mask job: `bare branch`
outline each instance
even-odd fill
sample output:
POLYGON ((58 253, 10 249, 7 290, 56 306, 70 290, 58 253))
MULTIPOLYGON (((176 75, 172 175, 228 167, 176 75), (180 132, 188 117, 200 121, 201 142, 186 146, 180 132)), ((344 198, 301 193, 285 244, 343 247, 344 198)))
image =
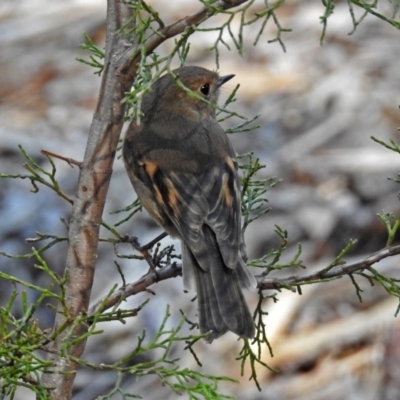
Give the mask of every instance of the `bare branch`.
POLYGON ((101 308, 102 312, 114 306, 122 300, 126 298, 148 290, 149 287, 158 282, 183 275, 181 265, 177 265, 176 263, 173 263, 160 269, 155 273, 150 270, 136 282, 120 287, 109 297, 105 303, 101 300, 92 306, 88 312, 89 316, 93 316, 101 308))
MULTIPOLYGON (((118 56, 126 47, 126 38, 121 38, 117 33, 125 19, 127 6, 116 0, 109 0, 107 11, 106 57, 98 103, 92 123, 84 158, 81 166, 77 192, 73 204, 72 214, 69 226, 69 243, 65 271, 67 279, 65 287, 68 311, 63 313, 61 308, 56 315, 54 331, 68 322, 72 323, 80 313, 85 313, 88 307, 97 253, 99 229, 111 175, 114 158, 123 122, 125 107, 122 101, 124 94, 129 88, 133 79, 133 72, 122 77, 117 71, 119 65, 118 56)), ((65 347, 69 339, 81 337, 87 330, 87 326, 81 324, 74 327, 73 331, 64 330, 49 344, 50 358, 54 363, 52 373, 44 373, 40 383, 49 390, 49 400, 70 400, 77 364, 70 359, 61 355, 63 347, 71 357, 78 359, 84 350, 85 341, 78 341, 69 348, 65 347)))
POLYGON ((75 160, 71 158, 68 158, 47 150, 42 149, 41 152, 42 154, 47 156, 50 157, 57 158, 66 162, 72 167, 75 165, 79 167, 81 167, 82 163, 79 161, 75 160))

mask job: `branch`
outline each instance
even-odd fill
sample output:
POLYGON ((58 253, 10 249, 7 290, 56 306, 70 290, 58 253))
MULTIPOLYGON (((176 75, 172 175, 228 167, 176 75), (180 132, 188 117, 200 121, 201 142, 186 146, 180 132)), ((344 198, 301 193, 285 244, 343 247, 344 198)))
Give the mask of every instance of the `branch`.
POLYGON ((67 400, 71 398, 72 387, 77 367, 77 362, 67 356, 72 356, 74 360, 79 359, 85 347, 85 340, 76 340, 86 334, 88 326, 81 324, 74 324, 78 316, 87 310, 93 281, 101 220, 112 171, 112 167, 124 118, 125 106, 122 102, 124 94, 129 88, 133 80, 134 72, 122 76, 118 72, 118 56, 126 47, 126 39, 116 34, 126 19, 127 6, 116 0, 109 0, 107 10, 107 26, 105 68, 103 74, 99 98, 90 131, 83 162, 80 166, 80 175, 69 227, 69 245, 65 268, 65 285, 66 311, 60 303, 55 322, 53 332, 61 331, 49 345, 50 359, 54 363, 53 370, 42 375, 41 385, 48 388, 50 400, 67 400), (60 329, 71 324, 72 329, 60 329))
MULTIPOLYGON (((213 8, 203 7, 194 13, 167 26, 160 26, 159 30, 148 37, 145 43, 146 51, 146 55, 150 54, 161 44, 166 40, 184 32, 187 27, 196 26, 218 12, 217 9, 224 11, 238 6, 248 1, 249 0, 220 0, 213 5, 213 8)), ((132 47, 125 50, 124 61, 122 64, 121 72, 126 73, 129 69, 136 68, 137 62, 140 55, 140 49, 137 56, 132 59, 132 53, 134 53, 136 49, 132 47)))
POLYGON ((153 33, 146 42, 146 47, 149 54, 165 40, 181 33, 188 27, 198 25, 211 16, 217 13, 216 9, 220 9, 224 11, 238 6, 248 1, 249 0, 219 0, 217 3, 213 4, 213 8, 203 7, 196 12, 168 26, 159 29, 157 33, 153 33))
POLYGON ((366 269, 385 258, 400 254, 400 245, 385 248, 369 256, 363 260, 353 263, 334 267, 326 271, 325 269, 313 273, 301 275, 296 275, 280 279, 265 279, 262 277, 257 277, 258 284, 258 288, 263 290, 272 289, 288 288, 288 286, 294 286, 315 281, 329 280, 334 278, 338 278, 347 275, 366 269))
POLYGON ((81 167, 82 163, 78 161, 71 158, 67 158, 65 157, 50 151, 43 149, 42 148, 41 153, 49 157, 57 158, 66 162, 72 167, 75 165, 79 167, 81 167))
POLYGON ((164 280, 177 277, 182 275, 182 266, 175 263, 172 263, 158 270, 156 274, 151 270, 134 283, 128 284, 119 288, 110 296, 104 301, 103 299, 94 304, 90 309, 88 313, 89 316, 94 316, 98 311, 102 312, 114 306, 129 297, 145 291, 149 291, 148 288, 154 284, 164 280))
MULTIPOLYGON (((365 269, 380 261, 385 258, 400 254, 400 245, 383 249, 369 256, 363 260, 349 264, 332 268, 328 270, 324 269, 311 274, 297 275, 279 279, 269 278, 267 279, 262 276, 256 276, 258 284, 258 288, 262 290, 281 289, 288 289, 292 286, 297 286, 311 282, 329 280, 351 274, 365 269)), ((157 270, 157 274, 150 271, 136 282, 120 287, 105 300, 101 300, 92 306, 89 311, 89 316, 93 316, 98 312, 102 312, 114 306, 128 297, 144 291, 148 291, 149 287, 158 282, 182 275, 182 266, 174 263, 157 270)))

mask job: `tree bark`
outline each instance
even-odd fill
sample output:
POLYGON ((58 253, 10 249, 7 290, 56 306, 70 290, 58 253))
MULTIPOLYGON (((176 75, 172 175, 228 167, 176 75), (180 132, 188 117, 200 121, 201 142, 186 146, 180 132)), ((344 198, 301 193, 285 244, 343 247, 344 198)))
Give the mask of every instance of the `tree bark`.
MULTIPOLYGON (((56 316, 54 331, 58 330, 60 326, 71 323, 82 313, 87 311, 91 292, 97 255, 99 231, 117 146, 124 120, 125 105, 121 101, 130 88, 134 75, 134 69, 128 69, 124 75, 119 72, 120 64, 119 57, 126 49, 127 40, 116 33, 122 25, 126 11, 125 6, 117 1, 111 0, 108 2, 105 62, 98 102, 90 130, 86 149, 81 169, 69 226, 69 246, 67 254, 65 270, 67 281, 65 286, 66 310, 60 307, 56 316)), ((71 398, 72 387, 78 365, 67 357, 61 357, 61 350, 66 349, 68 355, 79 358, 85 348, 85 339, 71 346, 71 341, 82 336, 87 330, 87 325, 80 324, 71 330, 65 328, 49 345, 50 355, 49 359, 55 363, 51 373, 42 374, 41 384, 49 389, 49 398, 53 400, 66 400, 71 398)))

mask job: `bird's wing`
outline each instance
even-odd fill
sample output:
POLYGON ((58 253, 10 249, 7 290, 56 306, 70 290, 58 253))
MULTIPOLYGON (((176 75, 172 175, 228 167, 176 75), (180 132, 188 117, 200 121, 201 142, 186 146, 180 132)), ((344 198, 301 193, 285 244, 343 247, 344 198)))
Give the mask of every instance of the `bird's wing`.
POLYGON ((209 210, 205 223, 214 231, 224 263, 230 268, 236 268, 238 261, 241 236, 241 221, 240 198, 240 186, 236 160, 227 155, 222 163, 213 171, 215 177, 213 186, 211 190, 204 193, 207 198, 209 210))
POLYGON ((221 163, 200 174, 195 175, 180 171, 164 171, 161 164, 156 167, 144 164, 151 182, 155 199, 163 214, 167 216, 181 237, 188 246, 202 269, 208 271, 210 267, 207 255, 208 251, 203 229, 204 224, 208 225, 214 233, 224 262, 229 268, 236 268, 238 261, 240 238, 240 187, 235 162, 231 157, 227 156, 221 163))

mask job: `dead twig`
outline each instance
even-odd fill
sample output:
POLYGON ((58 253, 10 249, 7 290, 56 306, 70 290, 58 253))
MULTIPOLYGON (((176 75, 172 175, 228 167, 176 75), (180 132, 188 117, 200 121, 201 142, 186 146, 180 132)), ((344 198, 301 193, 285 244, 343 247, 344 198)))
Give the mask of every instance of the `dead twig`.
POLYGON ((76 160, 62 156, 56 153, 51 152, 47 150, 42 149, 41 152, 44 155, 50 157, 57 158, 66 162, 72 167, 75 165, 81 168, 82 164, 82 163, 76 160))

